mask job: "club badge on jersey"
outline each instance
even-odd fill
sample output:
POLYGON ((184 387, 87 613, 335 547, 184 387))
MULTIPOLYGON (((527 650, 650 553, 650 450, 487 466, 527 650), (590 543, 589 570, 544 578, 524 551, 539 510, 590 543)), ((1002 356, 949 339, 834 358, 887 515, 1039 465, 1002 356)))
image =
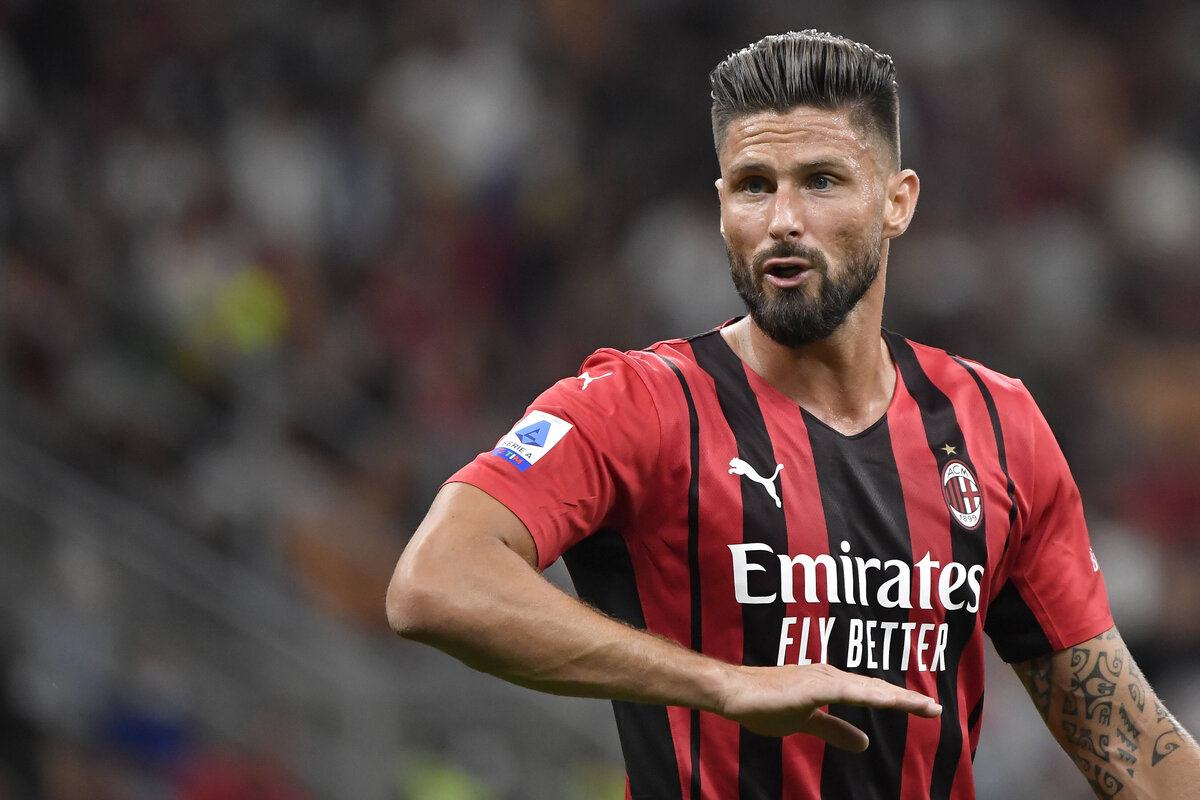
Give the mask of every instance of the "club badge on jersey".
POLYGON ((958 460, 952 460, 946 464, 942 474, 943 495, 949 509, 957 521, 966 529, 973 530, 980 526, 983 514, 983 496, 974 474, 966 464, 958 460))
POLYGON ((571 423, 547 413, 539 411, 532 411, 522 419, 498 442, 491 455, 502 458, 523 472, 535 463, 554 447, 574 427, 571 423))

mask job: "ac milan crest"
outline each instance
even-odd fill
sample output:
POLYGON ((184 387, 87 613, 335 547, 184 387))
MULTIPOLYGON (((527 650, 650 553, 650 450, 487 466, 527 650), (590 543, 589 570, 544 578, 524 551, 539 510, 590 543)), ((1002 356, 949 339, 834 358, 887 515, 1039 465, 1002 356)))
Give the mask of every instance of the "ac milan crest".
POLYGON ((969 467, 960 460, 952 460, 946 464, 942 472, 943 496, 951 513, 964 528, 971 530, 975 529, 981 524, 983 512, 982 494, 975 476, 969 467))

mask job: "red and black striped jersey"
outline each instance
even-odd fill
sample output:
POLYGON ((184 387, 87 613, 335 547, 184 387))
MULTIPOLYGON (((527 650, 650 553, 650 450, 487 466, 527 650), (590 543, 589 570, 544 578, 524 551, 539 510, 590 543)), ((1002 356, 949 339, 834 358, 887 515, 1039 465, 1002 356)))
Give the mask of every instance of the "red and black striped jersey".
POLYGON ((1103 580, 1090 549, 1080 499, 1060 448, 1024 385, 971 362, 884 332, 899 375, 891 404, 879 422, 854 436, 840 435, 744 366, 716 330, 691 339, 662 342, 638 352, 597 351, 574 378, 563 379, 541 395, 507 435, 451 478, 478 486, 512 510, 530 530, 543 568, 563 556, 580 596, 606 612, 716 658, 751 665, 821 662, 893 682, 937 698, 945 710, 937 720, 842 705, 829 710, 868 732, 873 744, 864 754, 849 754, 810 736, 761 737, 718 715, 687 709, 614 702, 631 798, 702 800, 810 798, 974 798, 971 769, 984 699, 984 632, 1004 659, 1015 662, 1069 647, 1112 626, 1103 580))

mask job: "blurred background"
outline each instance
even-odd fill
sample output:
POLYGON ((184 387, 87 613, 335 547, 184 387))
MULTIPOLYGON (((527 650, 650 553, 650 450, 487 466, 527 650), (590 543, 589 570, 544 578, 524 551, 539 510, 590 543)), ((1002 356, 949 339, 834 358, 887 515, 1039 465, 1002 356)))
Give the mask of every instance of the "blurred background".
MULTIPOLYGON (((387 631, 381 599, 394 562, 442 479, 501 435, 543 386, 574 371, 590 350, 700 332, 738 313, 718 232, 706 73, 726 54, 768 33, 816 26, 862 39, 897 58, 902 86, 904 161, 923 177, 917 220, 892 251, 887 326, 1024 378, 1042 404, 1077 474, 1119 625, 1147 674, 1185 725, 1200 728, 1200 89, 1200 7, 1193 3, 904 0, 829 3, 638 0, 369 1, 299 0, 8 0, 0 3, 0 790, 2 800, 333 800, 612 800, 622 793, 619 754, 608 704, 541 696, 479 675, 387 631)), ((980 798, 1091 798, 1005 666, 994 663, 977 769, 980 798)))

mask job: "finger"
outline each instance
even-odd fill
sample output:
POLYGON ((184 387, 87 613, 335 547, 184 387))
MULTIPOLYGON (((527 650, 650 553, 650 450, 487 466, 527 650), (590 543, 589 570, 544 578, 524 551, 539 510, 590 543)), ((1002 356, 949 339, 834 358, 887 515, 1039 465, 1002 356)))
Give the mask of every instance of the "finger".
POLYGON ((920 693, 899 687, 882 680, 844 673, 842 679, 831 682, 828 696, 822 699, 821 704, 838 703, 861 706, 898 710, 929 718, 938 717, 943 709, 936 701, 920 693))
POLYGON ((862 752, 866 750, 869 744, 869 738, 866 733, 848 722, 842 719, 816 709, 811 717, 808 732, 819 737, 835 747, 854 752, 862 752))
POLYGON ((903 690, 901 694, 895 696, 893 704, 889 706, 882 706, 928 718, 934 718, 940 716, 943 707, 933 699, 920 693, 907 690, 903 690))

